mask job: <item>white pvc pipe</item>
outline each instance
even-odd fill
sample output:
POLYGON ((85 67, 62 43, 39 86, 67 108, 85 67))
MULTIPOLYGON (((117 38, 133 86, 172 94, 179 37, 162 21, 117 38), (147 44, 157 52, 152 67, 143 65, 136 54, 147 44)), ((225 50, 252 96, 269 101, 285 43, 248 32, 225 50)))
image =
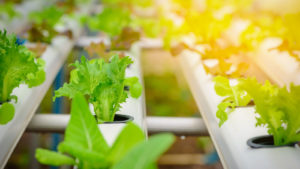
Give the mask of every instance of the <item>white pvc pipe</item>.
MULTIPOLYGON (((170 132, 179 135, 203 135, 207 136, 208 134, 207 130, 201 118, 193 118, 171 117, 147 117, 146 122, 147 120, 147 127, 149 133, 170 132)), ((70 118, 70 114, 36 114, 33 118, 27 128, 27 131, 32 132, 64 132, 70 118)))

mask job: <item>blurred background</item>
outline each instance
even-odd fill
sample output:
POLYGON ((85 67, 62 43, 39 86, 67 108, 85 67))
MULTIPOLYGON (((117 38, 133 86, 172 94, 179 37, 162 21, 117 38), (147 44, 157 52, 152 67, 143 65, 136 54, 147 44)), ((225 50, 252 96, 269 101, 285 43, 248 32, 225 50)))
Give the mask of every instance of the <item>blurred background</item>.
MULTIPOLYGON (((201 117, 200 113, 176 60, 168 50, 162 49, 146 49, 141 52, 141 60, 145 94, 146 96, 146 102, 147 116, 189 117, 201 117)), ((172 147, 158 162, 160 169, 222 169, 221 163, 209 137, 183 136, 178 136, 176 142, 172 147)), ((63 137, 58 133, 54 134, 28 133, 24 133, 12 155, 5 169, 30 169, 49 168, 54 169, 57 167, 49 167, 40 165, 36 160, 34 156, 36 147, 41 147, 55 149, 57 145, 63 137)), ((83 49, 78 47, 73 50, 70 54, 67 61, 56 78, 51 88, 50 88, 38 109, 38 113, 68 113, 70 108, 70 103, 68 99, 64 98, 60 98, 52 103, 53 92, 60 87, 63 83, 68 81, 71 68, 68 65, 87 53, 83 49)), ((290 12, 295 12, 300 10, 300 0, 254 0, 250 2, 259 9, 269 10, 279 14, 290 12)), ((194 8, 201 10, 205 9, 205 0, 187 0, 186 3, 192 3, 194 8)), ((155 5, 167 8, 170 0, 164 0, 162 1, 157 1, 155 5)), ((95 35, 96 33, 87 28, 86 35, 95 35)), ((195 23, 195 25, 201 27, 201 23, 195 23)), ((183 0, 177 0, 184 4, 183 0)), ((20 3, 22 0, 18 0, 20 3)))

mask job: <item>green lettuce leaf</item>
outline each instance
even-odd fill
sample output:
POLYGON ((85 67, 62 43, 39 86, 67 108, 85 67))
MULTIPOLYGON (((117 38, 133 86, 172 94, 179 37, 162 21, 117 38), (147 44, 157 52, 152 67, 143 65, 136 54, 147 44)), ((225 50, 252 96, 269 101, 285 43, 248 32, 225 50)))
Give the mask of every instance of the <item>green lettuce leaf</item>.
POLYGON ((127 152, 131 149, 138 143, 144 140, 145 140, 145 135, 141 129, 136 125, 133 123, 128 123, 125 127, 121 132, 114 143, 109 152, 107 157, 108 161, 109 161, 113 164, 117 162, 123 158, 127 152))
POLYGON ((79 166, 83 166, 86 168, 105 168, 108 166, 108 162, 106 161, 106 157, 102 154, 92 150, 88 149, 87 149, 80 144, 78 144, 73 142, 69 142, 63 141, 65 142, 60 143, 58 149, 60 152, 64 152, 69 154, 78 159, 79 159, 79 166))
MULTIPOLYGON (((90 112, 88 105, 84 97, 80 94, 76 94, 72 102, 71 111, 71 117, 65 133, 65 138, 63 142, 59 144, 58 151, 59 149, 59 153, 66 153, 73 156, 78 162, 76 165, 80 168, 106 168, 108 164, 105 155, 109 152, 109 147, 106 142, 103 136, 98 127, 95 119, 90 112)), ((38 149, 36 153, 37 158, 40 162, 44 164, 55 165, 62 165, 61 163, 57 164, 55 160, 52 159, 57 158, 53 155, 50 159, 47 157, 48 153, 40 153, 38 149)))
POLYGON ((85 99, 82 95, 76 94, 72 102, 71 111, 71 118, 65 133, 65 137, 64 142, 69 143, 71 143, 81 145, 81 147, 87 150, 96 152, 97 153, 102 154, 102 155, 108 152, 109 148, 103 136, 100 132, 98 127, 97 126, 95 119, 91 114, 90 110, 89 112, 89 107, 85 99))
POLYGON ((125 81, 125 85, 130 87, 129 92, 130 90, 130 95, 134 98, 139 98, 141 96, 142 92, 142 86, 140 82, 139 84, 139 79, 136 77, 128 77, 130 78, 126 78, 125 81))
POLYGON ((64 165, 75 165, 76 163, 74 159, 70 157, 60 153, 44 149, 38 148, 35 155, 36 159, 41 163, 47 165, 59 166, 64 165))
POLYGON ((145 139, 145 135, 139 127, 133 123, 128 123, 123 129, 111 147, 108 146, 99 129, 94 118, 89 111, 89 109, 85 99, 82 95, 76 94, 72 102, 71 117, 65 133, 65 138, 63 142, 59 144, 58 148, 59 152, 54 152, 37 148, 36 155, 37 160, 43 164, 53 165, 57 166, 64 165, 74 165, 81 169, 106 169, 111 168, 116 169, 120 168, 141 169, 156 169, 155 163, 159 156, 167 150, 174 141, 175 137, 170 134, 162 134, 151 137, 147 142, 145 139), (61 153, 65 153, 71 155, 72 157, 67 156, 61 153))
MULTIPOLYGON (((61 88, 55 91, 55 95, 54 99, 57 97, 66 96, 70 98, 73 98, 77 92, 78 92, 89 97, 89 102, 93 104, 95 113, 97 117, 98 123, 105 121, 113 121, 115 113, 120 109, 121 103, 125 102, 128 96, 124 90, 125 80, 125 71, 128 65, 132 63, 132 60, 128 57, 119 58, 119 55, 114 55, 108 63, 101 59, 96 59, 88 61, 83 57, 81 59, 81 63, 77 62, 72 65, 76 67, 71 73, 70 83, 66 84, 61 88)), ((133 96, 136 97, 139 95, 140 86, 135 82, 133 89, 133 96)))
POLYGON ((225 99, 218 105, 218 109, 216 114, 219 119, 220 119, 219 124, 220 127, 228 118, 228 114, 229 114, 233 111, 234 111, 236 106, 246 106, 251 100, 252 99, 249 94, 238 85, 232 86, 231 86, 229 81, 226 77, 218 76, 214 78, 215 86, 214 86, 216 93, 220 96, 225 97, 225 99))
POLYGON ((173 135, 169 134, 160 134, 153 136, 147 141, 142 142, 138 144, 127 153, 119 162, 112 166, 112 169, 144 169, 153 168, 153 163, 157 161, 158 157, 164 153, 171 145, 174 142, 175 138, 173 135))
POLYGON ((103 11, 99 14, 93 17, 88 18, 87 21, 88 24, 91 29, 96 30, 100 30, 106 33, 112 37, 115 36, 119 35, 122 32, 123 28, 129 26, 131 19, 130 13, 127 9, 123 8, 109 7, 105 7, 103 11))
POLYGON ((285 87, 280 88, 274 85, 267 81, 263 84, 261 84, 254 78, 249 78, 247 79, 241 79, 239 84, 240 88, 244 90, 253 98, 255 105, 255 111, 259 116, 256 117, 257 121, 256 125, 260 126, 264 126, 268 128, 268 133, 273 136, 275 145, 283 145, 292 143, 300 140, 300 136, 299 131, 300 127, 299 106, 300 100, 299 96, 300 92, 300 86, 294 86, 292 83, 289 90, 285 87))
POLYGON ((278 108, 278 112, 283 112, 284 114, 283 116, 279 116, 283 119, 280 121, 286 123, 286 128, 284 128, 284 134, 280 134, 280 136, 277 136, 278 140, 279 140, 279 144, 286 144, 298 141, 300 140, 300 135, 299 131, 300 127, 300 119, 299 115, 300 111, 299 109, 300 99, 300 86, 294 86, 292 83, 289 91, 285 88, 280 89, 278 93, 278 98, 275 104, 278 108))
POLYGON ((125 102, 128 94, 124 91, 125 71, 128 65, 132 63, 132 60, 128 57, 126 57, 119 59, 118 54, 112 57, 110 63, 103 64, 103 73, 105 77, 104 80, 99 83, 95 90, 92 94, 90 100, 94 106, 95 114, 96 112, 98 122, 107 121, 113 121, 115 113, 121 108, 121 103, 125 102))
POLYGON ((47 23, 50 27, 54 27, 59 21, 62 16, 63 16, 64 12, 62 9, 55 6, 49 6, 44 9, 39 11, 34 11, 29 14, 29 19, 34 23, 40 25, 47 23), (52 17, 49 17, 50 16, 52 17))
POLYGON ((43 61, 39 59, 35 59, 33 55, 28 49, 23 46, 16 43, 17 38, 13 35, 7 35, 5 31, 0 31, 0 79, 1 79, 0 84, 0 101, 5 102, 14 99, 17 101, 17 97, 12 95, 11 94, 14 88, 18 87, 21 84, 26 84, 30 87, 39 86, 45 79, 45 73, 43 69, 44 65, 43 61))
POLYGON ((100 82, 105 80, 103 74, 102 69, 104 62, 103 60, 99 59, 92 60, 88 61, 83 55, 81 58, 81 63, 77 61, 73 64, 70 64, 76 68, 71 72, 70 84, 65 83, 63 87, 55 91, 55 95, 53 99, 54 101, 57 97, 66 96, 70 98, 73 98, 77 92, 79 92, 84 95, 91 95, 100 82))
MULTIPOLYGON (((270 82, 266 81, 264 85, 260 84, 255 78, 249 78, 247 79, 241 79, 239 85, 239 86, 247 92, 253 99, 254 100, 256 113, 258 113, 260 117, 257 117, 257 121, 256 125, 261 126, 267 126, 269 135, 270 134, 274 134, 283 129, 281 125, 281 120, 283 115, 282 112, 278 111, 276 107, 276 96, 278 93, 278 87, 275 86, 270 84, 270 82)), ((276 143, 276 138, 275 141, 276 143)))

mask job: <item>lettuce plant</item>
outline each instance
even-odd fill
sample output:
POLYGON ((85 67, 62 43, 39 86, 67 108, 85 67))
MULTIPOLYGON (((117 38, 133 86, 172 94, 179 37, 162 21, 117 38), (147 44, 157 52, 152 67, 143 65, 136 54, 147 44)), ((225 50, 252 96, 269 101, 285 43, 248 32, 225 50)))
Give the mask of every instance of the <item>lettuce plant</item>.
POLYGON ((32 26, 28 32, 28 39, 31 41, 36 42, 40 42, 51 43, 51 39, 59 33, 54 29, 54 27, 59 21, 62 16, 63 16, 64 12, 63 10, 59 8, 54 6, 51 6, 46 8, 41 11, 36 11, 32 12, 29 14, 29 18, 32 23, 32 26))
POLYGON ((268 133, 274 136, 274 145, 283 145, 295 142, 300 140, 300 136, 299 132, 300 126, 299 108, 300 100, 299 93, 300 95, 300 86, 295 86, 291 83, 289 90, 285 87, 280 88, 276 86, 271 84, 267 81, 263 84, 258 83, 255 78, 249 79, 241 79, 239 84, 241 88, 247 92, 253 99, 255 104, 255 110, 258 115, 256 126, 264 126, 268 128, 268 133))
POLYGON ((152 38, 157 36, 160 32, 160 27, 159 23, 156 18, 143 17, 136 14, 136 8, 142 8, 150 7, 153 2, 150 0, 104 0, 103 3, 103 10, 99 13, 94 16, 90 17, 86 16, 83 17, 83 22, 86 22, 92 30, 100 30, 109 35, 111 39, 111 50, 124 50, 129 49, 132 43, 138 41, 142 33, 152 38))
POLYGON ((174 136, 170 134, 161 134, 151 137, 146 142, 145 136, 141 129, 133 123, 128 123, 119 135, 111 147, 108 145, 99 129, 93 117, 89 111, 88 105, 82 95, 76 94, 72 102, 71 111, 71 117, 68 125, 66 129, 64 141, 59 144, 58 148, 58 152, 51 151, 40 148, 36 150, 36 157, 39 162, 43 164, 56 166, 71 165, 78 167, 80 169, 125 169, 152 169, 156 168, 155 162, 161 154, 167 150, 174 140, 174 136))
POLYGON ((253 99, 255 106, 255 112, 259 115, 255 118, 257 119, 256 126, 263 126, 267 128, 269 134, 273 136, 275 145, 283 145, 295 142, 300 140, 300 136, 299 132, 300 128, 300 119, 299 114, 300 112, 298 107, 300 103, 300 86, 296 86, 291 84, 289 88, 285 87, 280 88, 280 87, 273 85, 268 81, 263 84, 259 83, 255 78, 239 79, 238 84, 234 86, 230 86, 228 82, 223 77, 219 77, 215 80, 216 84, 215 88, 218 95, 227 97, 218 107, 219 109, 217 113, 218 118, 220 118, 220 125, 224 123, 227 119, 228 109, 233 110, 230 106, 245 105, 252 99, 253 99), (218 112, 223 115, 219 116, 218 117, 218 112), (226 115, 226 118, 222 117, 226 115))
POLYGON ((128 97, 127 93, 124 89, 125 84, 130 86, 130 92, 132 97, 137 98, 141 95, 142 91, 142 85, 138 82, 137 77, 125 78, 125 71, 127 66, 133 62, 128 56, 121 58, 117 55, 116 55, 111 58, 110 62, 107 62, 103 59, 99 59, 87 60, 84 56, 81 58, 81 62, 76 61, 72 66, 76 67, 71 73, 70 82, 59 89, 55 91, 55 95, 54 99, 57 97, 66 96, 70 98, 73 98, 77 92, 88 96, 90 104, 93 104, 95 113, 97 117, 97 121, 100 123, 106 121, 113 121, 115 113, 119 110, 121 106, 120 104, 126 101, 127 96, 128 97))
POLYGON ((229 79, 226 78, 221 76, 218 76, 214 78, 215 85, 214 88, 215 88, 215 92, 220 96, 225 97, 225 99, 218 105, 218 109, 216 113, 216 115, 219 119, 219 126, 223 126, 221 125, 228 119, 228 115, 232 112, 234 111, 236 106, 246 106, 251 100, 252 99, 250 95, 238 85, 232 86, 230 84, 229 79))
POLYGON ((103 9, 103 11, 95 16, 91 17, 88 18, 87 22, 90 28, 94 30, 100 30, 106 33, 112 37, 120 34, 123 28, 128 27, 132 19, 130 13, 131 12, 126 9, 122 8, 109 7, 107 7, 103 9))
POLYGON ((17 39, 15 35, 7 35, 6 31, 0 31, 0 70, 1 68, 0 77, 1 81, 0 86, 0 102, 4 103, 0 108, 0 124, 5 124, 13 118, 14 114, 14 108, 12 103, 7 102, 13 100, 17 101, 17 96, 12 95, 13 89, 17 87, 21 84, 26 84, 30 87, 36 86, 41 84, 45 79, 45 73, 43 69, 44 62, 40 59, 35 59, 32 53, 27 50, 25 46, 19 45, 16 42, 17 39))

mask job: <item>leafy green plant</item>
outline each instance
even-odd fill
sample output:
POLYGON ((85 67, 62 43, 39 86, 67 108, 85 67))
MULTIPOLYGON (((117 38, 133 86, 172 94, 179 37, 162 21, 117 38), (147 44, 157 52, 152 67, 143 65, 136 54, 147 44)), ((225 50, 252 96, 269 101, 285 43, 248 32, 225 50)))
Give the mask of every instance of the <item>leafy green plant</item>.
POLYGON ((230 84, 229 79, 226 78, 221 76, 218 76, 214 78, 215 86, 214 86, 216 93, 220 96, 225 97, 225 99, 218 105, 218 109, 216 113, 216 115, 219 119, 219 126, 223 126, 221 125, 228 119, 228 115, 232 112, 234 111, 236 106, 246 106, 251 100, 252 99, 249 94, 238 85, 232 86, 230 84))
POLYGON ((255 110, 258 115, 256 126, 264 126, 268 128, 268 133, 274 137, 274 145, 283 145, 291 143, 300 140, 300 136, 299 132, 300 126, 299 110, 300 96, 299 98, 300 90, 300 86, 294 86, 292 83, 289 90, 285 87, 280 88, 276 86, 271 84, 267 81, 263 84, 258 83, 255 78, 249 79, 241 79, 239 84, 243 90, 244 90, 253 98, 255 105, 255 110))
POLYGON ((32 27, 29 29, 28 34, 28 39, 31 41, 36 42, 40 42, 51 43, 51 39, 59 33, 53 27, 59 22, 61 17, 63 16, 64 12, 62 9, 54 6, 50 6, 40 11, 36 11, 32 12, 29 14, 29 18, 32 23, 32 27))
MULTIPOLYGON (((255 78, 247 78, 239 79, 237 85, 233 86, 229 86, 228 80, 222 77, 217 77, 219 78, 215 80, 216 84, 215 88, 218 95, 223 96, 227 96, 227 98, 218 106, 221 113, 220 117, 220 125, 224 123, 227 119, 227 115, 226 108, 228 109, 229 106, 246 105, 252 98, 255 105, 255 111, 258 115, 256 118, 257 121, 256 126, 264 126, 268 129, 268 133, 273 136, 275 145, 283 145, 295 142, 300 140, 300 136, 299 132, 300 126, 300 122, 299 111, 298 106, 300 102, 300 86, 296 86, 291 84, 290 88, 284 87, 281 88, 277 86, 273 85, 268 81, 263 84, 259 83, 255 78), (225 118, 222 116, 226 116, 225 118)), ((217 114, 218 117, 218 111, 217 114)))
POLYGON ((94 30, 100 30, 106 33, 112 37, 115 36, 119 35, 125 27, 129 26, 130 23, 132 18, 131 19, 130 11, 124 8, 109 7, 105 7, 102 12, 97 15, 93 17, 88 17, 87 22, 90 28, 94 30))
POLYGON ((140 39, 140 34, 144 33, 147 36, 151 37, 155 37, 159 34, 160 30, 159 22, 156 21, 155 18, 147 17, 146 18, 138 15, 135 9, 138 8, 144 8, 148 7, 153 3, 152 0, 116 0, 104 0, 103 3, 103 10, 99 13, 92 17, 84 16, 81 18, 83 23, 87 23, 89 27, 93 30, 100 30, 109 35, 112 41, 111 46, 111 50, 121 50, 130 48, 131 44, 136 41, 140 39))
POLYGON ((128 56, 121 58, 117 55, 116 55, 111 58, 110 62, 105 62, 104 59, 95 59, 87 61, 84 56, 81 58, 81 62, 76 61, 72 66, 77 67, 71 73, 70 82, 59 89, 55 93, 54 99, 57 97, 66 96, 70 98, 73 98, 77 92, 78 92, 89 97, 89 102, 93 104, 95 113, 97 117, 98 122, 100 123, 104 121, 113 121, 115 113, 119 110, 121 106, 120 104, 126 101, 127 96, 128 97, 127 93, 124 89, 125 83, 131 85, 130 90, 132 97, 138 98, 142 92, 142 88, 138 81, 134 78, 125 78, 125 71, 127 66, 133 62, 128 56))
POLYGON ((56 166, 67 165, 72 165, 76 166, 80 169, 89 169, 93 168, 98 169, 145 169, 156 168, 155 162, 161 154, 167 150, 174 140, 174 136, 170 134, 161 134, 151 137, 147 142, 145 139, 145 135, 139 127, 133 123, 128 123, 119 135, 111 147, 109 147, 98 127, 93 117, 89 111, 88 105, 82 95, 76 94, 72 102, 71 113, 71 118, 67 127, 64 140, 58 147, 58 152, 51 151, 40 148, 36 150, 36 157, 39 162, 43 164, 56 166))
POLYGON ((7 35, 6 31, 0 31, 0 69, 1 67, 0 77, 1 81, 0 86, 0 102, 4 103, 0 108, 0 124, 5 124, 13 118, 14 114, 14 108, 12 104, 7 101, 15 100, 17 103, 17 96, 13 95, 12 94, 13 89, 17 87, 21 84, 26 84, 30 87, 39 86, 45 79, 45 73, 43 69, 44 64, 43 60, 39 59, 35 59, 33 55, 25 46, 19 45, 16 42, 17 39, 15 35, 7 35))

